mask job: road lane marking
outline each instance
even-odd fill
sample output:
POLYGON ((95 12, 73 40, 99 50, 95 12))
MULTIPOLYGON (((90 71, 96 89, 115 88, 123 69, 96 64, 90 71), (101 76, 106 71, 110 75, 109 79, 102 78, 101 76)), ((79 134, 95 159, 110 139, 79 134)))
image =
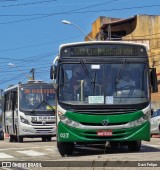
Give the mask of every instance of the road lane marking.
POLYGON ((23 151, 16 151, 16 152, 27 155, 28 156, 33 156, 31 157, 38 156, 48 155, 44 153, 31 150, 25 150, 23 151))
POLYGON ((143 144, 142 146, 155 147, 153 148, 157 147, 155 148, 160 148, 160 145, 148 144, 143 144))
POLYGON ((45 149, 45 150, 53 152, 56 151, 57 153, 58 149, 56 148, 48 148, 50 149, 45 149))
MULTIPOLYGON (((42 148, 43 147, 25 147, 23 148, 10 148, 0 149, 0 151, 14 150, 18 150, 31 149, 35 149, 42 148)), ((49 148, 52 146, 43 146, 44 149, 44 147, 46 148, 50 147, 49 148)), ((51 147, 55 147, 57 146, 53 146, 51 147)))
POLYGON ((0 152, 0 159, 7 158, 15 158, 13 156, 6 154, 2 152, 0 152))

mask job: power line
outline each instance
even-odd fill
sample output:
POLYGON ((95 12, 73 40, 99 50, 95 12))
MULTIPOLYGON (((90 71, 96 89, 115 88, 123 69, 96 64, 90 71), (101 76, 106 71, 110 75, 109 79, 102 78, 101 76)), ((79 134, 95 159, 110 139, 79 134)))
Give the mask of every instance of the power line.
MULTIPOLYGON (((58 53, 55 52, 47 52, 49 53, 39 54, 41 55, 36 55, 28 57, 21 59, 4 58, 1 58, 1 60, 3 60, 2 59, 7 61, 3 62, 1 61, 0 64, 0 65, 3 64, 3 67, 0 67, 1 71, 6 71, 6 65, 8 65, 8 62, 12 61, 17 66, 15 67, 19 67, 23 66, 23 69, 26 65, 27 67, 33 64, 34 66, 35 62, 37 64, 40 62, 45 61, 43 60, 47 58, 45 57, 48 57, 53 56, 54 59, 54 56, 54 55, 58 53), (28 64, 29 63, 31 64, 28 64), (5 70, 2 70, 3 69, 5 70)), ((45 64, 43 63, 42 63, 43 65, 45 64)))
MULTIPOLYGON (((159 7, 160 5, 158 4, 153 5, 141 6, 129 7, 123 8, 119 8, 103 10, 101 9, 102 10, 86 11, 75 12, 83 9, 86 9, 91 8, 96 6, 96 7, 101 5, 105 5, 103 4, 114 2, 112 1, 108 1, 110 2, 107 2, 99 4, 86 7, 84 7, 80 8, 67 11, 60 12, 56 13, 45 13, 41 14, 43 13, 39 14, 16 14, 14 15, 10 14, 0 15, 1 16, 21 16, 19 17, 24 16, 32 16, 41 15, 43 16, 33 18, 25 19, 28 20, 37 19, 45 17, 48 17, 56 15, 67 14, 84 13, 89 13, 107 11, 123 10, 134 9, 144 8, 159 7)), ((22 20, 18 20, 16 21, 11 21, 13 22, 24 21, 22 20)), ((120 0, 116 0, 114 1, 119 1, 120 0)), ((0 24, 4 24, 6 23, 2 23, 0 24)))
POLYGON ((3 8, 10 7, 16 7, 23 6, 32 5, 46 3, 53 2, 54 1, 55 2, 57 0, 47 0, 45 1, 40 1, 27 3, 15 4, 10 5, 6 5, 0 6, 1 7, 5 7, 3 8))
POLYGON ((16 75, 15 77, 11 77, 7 79, 3 80, 5 79, 1 80, 0 79, 0 84, 7 83, 5 82, 11 81, 23 75, 21 74, 16 75))
MULTIPOLYGON (((44 1, 39 1, 30 3, 26 3, 18 4, 10 5, 0 6, 1 7, 6 7, 19 6, 30 5, 39 4, 43 3, 57 1, 55 0, 46 0, 44 1)), ((97 6, 106 4, 118 1, 122 1, 120 0, 112 0, 110 1, 109 1, 101 3, 98 4, 85 7, 84 7, 81 9, 91 8, 96 6, 97 8, 97 6)))
POLYGON ((84 7, 71 10, 67 11, 65 11, 57 13, 43 14, 42 13, 43 16, 31 18, 20 20, 11 21, 7 22, 0 23, 1 24, 9 24, 18 22, 22 22, 32 20, 44 18, 58 15, 67 14, 71 14, 75 12, 73 11, 78 11, 79 10, 91 8, 99 6, 110 3, 118 1, 121 1, 119 0, 111 0, 113 1, 103 2, 105 3, 100 3, 95 5, 84 7))
POLYGON ((47 42, 36 44, 25 46, 14 48, 8 49, 0 50, 0 52, 5 52, 17 50, 28 48, 30 48, 40 46, 51 44, 55 43, 60 42, 71 39, 77 38, 80 36, 71 36, 73 37, 58 40, 57 41, 53 41, 47 42))
POLYGON ((1 0, 0 1, 0 2, 4 3, 2 2, 13 2, 14 1, 14 2, 19 0, 1 0))
MULTIPOLYGON (((32 58, 35 59, 42 57, 44 57, 50 56, 56 54, 56 52, 54 51, 52 52, 48 52, 43 54, 35 55, 29 57, 29 56, 22 59, 15 59, 15 57, 11 58, 4 57, 3 59, 1 56, 0 60, 4 60, 13 61, 19 60, 17 61, 26 61, 24 62, 29 61, 34 61, 29 59, 31 58, 32 60, 32 58)), ((1 65, 2 63, 3 62, 0 63, 1 65)), ((43 59, 44 58, 42 58, 42 59, 43 59)))

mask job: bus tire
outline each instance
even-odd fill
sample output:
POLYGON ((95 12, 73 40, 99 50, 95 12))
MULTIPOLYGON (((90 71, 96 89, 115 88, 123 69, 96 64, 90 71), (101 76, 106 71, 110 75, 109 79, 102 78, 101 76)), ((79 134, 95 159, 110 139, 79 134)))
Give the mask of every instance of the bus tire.
POLYGON ((47 138, 46 137, 42 137, 42 142, 46 142, 47 140, 47 138))
POLYGON ((15 142, 18 142, 18 138, 17 129, 16 124, 15 126, 15 142))
POLYGON ((47 137, 47 139, 46 137, 47 141, 51 141, 51 137, 47 137))
POLYGON ((24 142, 23 141, 23 137, 21 136, 17 136, 17 141, 20 143, 24 142))
POLYGON ((9 142, 13 142, 14 140, 14 136, 13 135, 9 135, 9 142))
POLYGON ((141 141, 131 141, 129 142, 128 143, 128 150, 132 152, 140 151, 141 145, 141 141))
POLYGON ((4 140, 4 134, 0 139, 0 140, 4 140))
POLYGON ((72 155, 74 148, 74 143, 72 142, 57 142, 57 147, 59 151, 59 152, 61 155, 62 156, 68 155, 66 156, 71 155, 72 155))

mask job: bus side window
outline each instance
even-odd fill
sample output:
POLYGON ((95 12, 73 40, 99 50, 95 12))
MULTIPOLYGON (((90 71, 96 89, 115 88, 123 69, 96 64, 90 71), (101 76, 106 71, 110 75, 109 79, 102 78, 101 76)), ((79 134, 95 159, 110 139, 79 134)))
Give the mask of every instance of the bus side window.
POLYGON ((17 91, 13 91, 12 94, 12 106, 13 104, 12 108, 13 110, 17 108, 18 106, 17 99, 18 95, 17 97, 17 91))
POLYGON ((11 92, 10 92, 6 94, 6 111, 10 111, 11 109, 12 104, 11 101, 11 92))
POLYGON ((15 107, 17 110, 18 106, 18 92, 16 90, 16 95, 15 93, 16 97, 15 107))
POLYGON ((7 102, 6 104, 7 100, 7 95, 5 93, 4 98, 4 111, 7 111, 7 102))

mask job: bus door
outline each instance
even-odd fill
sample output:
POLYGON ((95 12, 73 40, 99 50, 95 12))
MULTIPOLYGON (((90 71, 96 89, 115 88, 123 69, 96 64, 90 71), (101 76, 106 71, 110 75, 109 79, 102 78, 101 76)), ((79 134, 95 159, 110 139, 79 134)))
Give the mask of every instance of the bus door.
POLYGON ((3 106, 3 125, 5 133, 7 133, 6 122, 6 112, 7 108, 6 99, 6 94, 4 95, 3 106))
POLYGON ((11 92, 13 93, 10 95, 12 95, 11 99, 12 97, 12 125, 13 133, 15 133, 15 126, 16 120, 17 114, 16 116, 17 112, 16 114, 17 106, 17 91, 16 90, 11 92))

